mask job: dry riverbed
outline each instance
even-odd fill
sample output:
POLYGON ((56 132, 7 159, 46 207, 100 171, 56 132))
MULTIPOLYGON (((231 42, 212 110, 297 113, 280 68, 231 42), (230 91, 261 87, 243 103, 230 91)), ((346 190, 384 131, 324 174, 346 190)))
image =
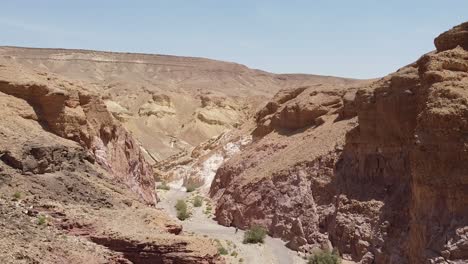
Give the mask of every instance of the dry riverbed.
POLYGON ((227 263, 250 263, 254 264, 258 263, 273 264, 292 264, 307 263, 304 259, 295 252, 284 246, 284 242, 279 239, 267 237, 264 244, 242 244, 244 231, 240 230, 236 231, 235 227, 228 227, 222 226, 212 219, 213 214, 211 201, 198 192, 187 193, 184 189, 176 189, 172 188, 169 190, 158 190, 158 195, 162 201, 158 205, 159 208, 165 211, 172 217, 176 219, 176 213, 175 205, 178 200, 185 200, 191 213, 191 217, 184 221, 180 221, 183 226, 184 232, 192 235, 205 237, 213 239, 220 247, 225 249, 224 254, 227 263), (203 197, 203 205, 200 207, 193 207, 193 201, 196 196, 203 197))

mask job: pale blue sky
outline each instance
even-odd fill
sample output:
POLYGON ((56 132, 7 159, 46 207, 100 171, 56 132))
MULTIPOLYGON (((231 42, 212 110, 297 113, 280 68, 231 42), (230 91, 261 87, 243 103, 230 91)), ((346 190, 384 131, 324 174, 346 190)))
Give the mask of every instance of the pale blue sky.
POLYGON ((73 1, 63 0, 0 0, 0 45, 73 48, 152 53, 203 57, 238 62, 251 67, 279 73, 309 73, 361 78, 371 78, 385 75, 415 60, 424 53, 434 49, 433 38, 442 32, 468 19, 468 0, 393 0, 389 1, 367 0, 292 0, 288 1, 238 0, 173 0, 161 1, 77 0, 73 1))

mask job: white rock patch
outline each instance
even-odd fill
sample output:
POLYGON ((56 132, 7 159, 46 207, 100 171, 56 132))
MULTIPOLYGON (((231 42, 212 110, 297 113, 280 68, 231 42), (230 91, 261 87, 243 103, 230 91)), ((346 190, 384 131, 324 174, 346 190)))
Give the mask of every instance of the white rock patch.
POLYGON ((204 183, 201 189, 207 190, 210 188, 215 176, 217 171, 222 165, 226 161, 230 158, 235 154, 241 151, 241 147, 249 144, 252 140, 252 136, 246 136, 235 142, 230 142, 225 145, 222 150, 217 152, 210 157, 203 163, 201 171, 200 170, 198 174, 204 183))

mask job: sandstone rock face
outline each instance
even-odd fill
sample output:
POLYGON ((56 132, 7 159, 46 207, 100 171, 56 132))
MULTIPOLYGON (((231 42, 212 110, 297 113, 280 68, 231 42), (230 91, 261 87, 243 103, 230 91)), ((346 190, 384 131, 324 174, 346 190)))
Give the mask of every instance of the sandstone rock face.
POLYGON ((285 133, 310 126, 319 125, 324 122, 320 117, 328 113, 337 112, 342 106, 343 90, 324 88, 320 85, 312 87, 302 87, 294 89, 281 91, 261 110, 257 113, 256 118, 258 126, 253 135, 262 136, 274 130, 285 133))
POLYGON ((253 130, 256 140, 243 151, 226 162, 217 172, 210 194, 217 199, 216 218, 222 225, 235 225, 245 229, 254 224, 263 224, 272 235, 283 238, 291 248, 308 251, 316 247, 323 248, 336 247, 346 258, 366 263, 467 263, 468 192, 467 171, 468 153, 466 136, 468 115, 468 53, 465 42, 466 22, 436 38, 437 51, 425 55, 416 62, 366 87, 337 91, 315 87, 298 89, 280 93, 257 114, 257 127, 253 130), (293 119, 296 125, 288 124, 293 119))
MULTIPOLYGON (((461 39, 454 39, 460 47, 435 54, 429 54, 422 57, 418 62, 424 97, 423 103, 419 105, 419 111, 415 131, 415 145, 410 154, 410 158, 412 178, 412 198, 410 206, 411 219, 410 226, 410 259, 414 261, 429 257, 436 261, 440 256, 435 252, 440 252, 445 260, 465 262, 468 260, 467 242, 468 210, 468 169, 466 165, 468 160, 468 152, 466 132, 468 131, 468 46, 465 38, 463 43, 461 39)), ((466 28, 466 23, 461 26, 466 28)))
MULTIPOLYGON (((1 67, 0 92, 22 99, 29 103, 35 111, 29 115, 36 120, 47 130, 61 137, 75 141, 88 150, 90 154, 85 154, 89 160, 94 160, 113 175, 116 179, 123 182, 149 204, 156 204, 156 198, 154 190, 154 181, 151 168, 145 160, 138 144, 122 126, 112 116, 102 100, 81 88, 62 80, 31 73, 30 74, 15 67, 1 67)), ((56 150, 50 147, 44 149, 25 146, 24 153, 24 164, 18 165, 22 169, 40 173, 52 170, 54 166, 59 166, 61 162, 59 155, 66 155, 60 149, 56 150), (52 155, 53 159, 46 157, 52 155), (57 164, 47 164, 51 162, 57 164)), ((9 153, 2 159, 11 159, 9 153)))
POLYGON ((443 51, 453 49, 459 46, 466 50, 468 49, 468 22, 466 22, 460 25, 459 25, 448 31, 443 33, 434 40, 435 45, 438 51, 443 51))

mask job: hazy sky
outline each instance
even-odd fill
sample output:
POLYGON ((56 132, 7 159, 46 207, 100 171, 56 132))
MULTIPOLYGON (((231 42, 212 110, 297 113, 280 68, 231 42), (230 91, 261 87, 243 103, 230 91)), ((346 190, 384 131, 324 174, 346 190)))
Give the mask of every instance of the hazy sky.
POLYGON ((251 67, 279 73, 309 73, 361 78, 379 77, 391 72, 415 60, 424 53, 434 49, 433 40, 438 34, 468 19, 468 0, 322 0, 285 1, 239 0, 175 0, 159 1, 51 0, 0 0, 0 45, 76 48, 195 56, 238 62, 251 67))

